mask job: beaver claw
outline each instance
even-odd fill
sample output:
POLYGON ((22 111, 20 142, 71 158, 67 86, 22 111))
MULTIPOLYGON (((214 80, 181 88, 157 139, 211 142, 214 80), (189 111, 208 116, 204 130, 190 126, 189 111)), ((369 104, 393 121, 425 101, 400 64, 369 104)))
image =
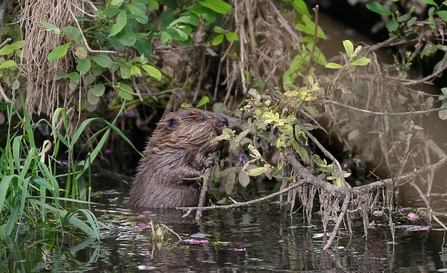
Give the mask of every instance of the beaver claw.
POLYGON ((203 162, 203 166, 206 168, 209 168, 215 165, 215 159, 213 157, 209 157, 203 162))

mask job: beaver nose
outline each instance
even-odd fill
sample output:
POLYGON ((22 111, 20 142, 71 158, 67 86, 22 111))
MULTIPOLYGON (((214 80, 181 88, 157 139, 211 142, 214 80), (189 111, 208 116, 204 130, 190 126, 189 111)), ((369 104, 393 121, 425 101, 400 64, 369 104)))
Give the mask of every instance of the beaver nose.
POLYGON ((220 116, 218 116, 218 125, 221 127, 226 127, 224 126, 228 127, 229 124, 227 118, 220 116))

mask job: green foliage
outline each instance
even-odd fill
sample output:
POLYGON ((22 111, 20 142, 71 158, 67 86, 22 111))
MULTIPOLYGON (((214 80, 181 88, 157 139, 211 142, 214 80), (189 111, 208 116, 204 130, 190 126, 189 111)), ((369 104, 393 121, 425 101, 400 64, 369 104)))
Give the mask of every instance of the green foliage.
MULTIPOLYGON (((352 67, 359 66, 363 66, 368 65, 371 60, 368 58, 363 56, 357 58, 357 56, 360 52, 362 48, 362 46, 357 46, 354 51, 354 46, 352 42, 348 40, 344 40, 343 43, 344 48, 349 59, 348 58, 348 62, 346 65, 347 70, 350 71, 352 67)), ((325 65, 326 68, 335 69, 340 69, 344 67, 346 67, 342 65, 337 63, 329 62, 325 65)))
MULTIPOLYGON (((148 1, 108 0, 104 6, 99 8, 97 12, 98 17, 94 19, 83 17, 78 18, 79 22, 89 27, 81 32, 78 27, 68 26, 61 29, 46 22, 40 23, 48 30, 67 38, 69 42, 56 48, 47 56, 47 60, 51 62, 67 55, 69 49, 73 48, 76 61, 76 71, 60 73, 57 78, 65 78, 71 80, 71 85, 88 90, 87 100, 91 104, 97 104, 105 94, 104 90, 108 88, 114 89, 122 100, 135 100, 136 94, 132 83, 136 77, 143 77, 146 82, 163 80, 161 70, 149 61, 152 56, 152 45, 150 41, 158 37, 165 46, 175 41, 187 46, 193 44, 191 36, 195 28, 199 28, 201 21, 207 26, 214 24, 219 14, 228 14, 231 10, 231 6, 224 1, 204 0, 193 4, 184 2, 182 5, 172 2, 153 0, 148 1), (150 21, 147 14, 156 14, 161 4, 168 6, 156 19, 150 21), (135 49, 138 55, 128 59, 124 54, 114 55, 118 52, 124 52, 131 48, 135 49), (103 74, 112 74, 113 78, 105 78, 103 74), (91 50, 88 45, 95 45, 91 50)), ((238 40, 237 34, 220 28, 215 28, 216 35, 211 42, 210 45, 219 45, 225 37, 229 42, 238 40)))
POLYGON ((320 26, 317 26, 312 20, 306 4, 303 0, 285 0, 283 1, 293 6, 295 10, 296 23, 295 28, 303 33, 301 40, 303 47, 298 50, 298 54, 294 57, 290 63, 288 70, 284 73, 282 81, 283 81, 283 88, 290 84, 294 84, 299 74, 306 74, 311 63, 314 62, 324 66, 327 62, 323 52, 316 46, 317 39, 326 39, 326 36, 320 26))
POLYGON ((56 110, 51 123, 45 120, 41 120, 33 127, 26 111, 21 116, 19 112, 12 104, 0 103, 0 108, 6 110, 9 124, 6 146, 1 149, 0 162, 0 208, 3 212, 0 218, 0 238, 12 236, 16 239, 23 230, 37 227, 49 231, 64 231, 69 224, 78 228, 87 235, 99 239, 99 229, 102 225, 91 211, 81 208, 89 202, 91 186, 84 181, 83 174, 90 168, 90 164, 100 152, 111 130, 113 130, 133 147, 132 143, 123 135, 117 127, 103 119, 88 119, 83 122, 71 138, 64 132, 68 132, 68 125, 67 110, 61 108, 56 110), (79 160, 79 155, 75 153, 80 138, 87 126, 98 121, 104 123, 105 127, 92 136, 91 140, 97 141, 94 149, 86 155, 84 160, 79 160), (34 129, 40 126, 48 126, 54 137, 53 141, 46 140, 40 145, 35 142, 34 129), (69 164, 67 173, 59 174, 57 170, 62 167, 59 159, 62 147, 66 148, 68 152, 67 157, 69 164), (24 130, 23 136, 13 132, 12 116, 18 117, 24 130), (58 181, 61 177, 66 182, 65 188, 61 189, 58 181), (72 208, 68 210, 59 202, 70 203, 72 208), (61 131, 57 129, 59 121, 62 125, 61 131))
POLYGON ((238 36, 236 33, 225 30, 218 26, 215 26, 213 30, 218 35, 216 36, 215 36, 211 42, 212 46, 216 46, 222 43, 224 38, 226 38, 228 42, 238 41, 238 36))

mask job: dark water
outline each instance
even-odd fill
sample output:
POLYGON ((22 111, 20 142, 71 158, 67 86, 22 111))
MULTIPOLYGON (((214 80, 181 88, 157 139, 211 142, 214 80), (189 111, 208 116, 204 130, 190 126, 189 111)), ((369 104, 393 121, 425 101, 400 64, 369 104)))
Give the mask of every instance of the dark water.
POLYGON ((109 191, 104 194, 92 208, 102 221, 108 225, 111 229, 102 231, 100 243, 79 234, 65 234, 63 238, 57 237, 52 247, 37 238, 26 238, 17 244, 3 242, 3 254, 0 263, 0 272, 440 272, 447 267, 447 249, 444 245, 445 234, 441 231, 408 231, 408 226, 398 223, 400 228, 396 229, 396 240, 394 245, 388 228, 379 223, 387 221, 380 216, 375 219, 378 224, 369 229, 368 238, 364 238, 361 223, 356 224, 354 234, 350 237, 345 230, 329 251, 323 251, 323 234, 321 222, 318 214, 314 214, 312 225, 308 225, 300 211, 290 217, 275 203, 224 211, 213 211, 205 213, 203 221, 200 225, 194 222, 193 216, 182 218, 182 213, 175 211, 156 211, 134 212, 125 205, 126 197, 119 191, 109 191), (163 239, 154 238, 151 226, 151 220, 156 230, 158 224, 162 223, 176 233, 166 232, 163 239))

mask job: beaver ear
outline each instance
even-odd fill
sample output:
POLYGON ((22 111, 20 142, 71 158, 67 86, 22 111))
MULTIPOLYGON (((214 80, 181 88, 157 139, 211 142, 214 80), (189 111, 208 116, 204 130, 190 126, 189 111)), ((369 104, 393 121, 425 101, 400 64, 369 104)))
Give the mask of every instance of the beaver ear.
POLYGON ((176 118, 170 118, 166 120, 165 123, 166 128, 170 130, 175 130, 178 126, 178 122, 176 118))

